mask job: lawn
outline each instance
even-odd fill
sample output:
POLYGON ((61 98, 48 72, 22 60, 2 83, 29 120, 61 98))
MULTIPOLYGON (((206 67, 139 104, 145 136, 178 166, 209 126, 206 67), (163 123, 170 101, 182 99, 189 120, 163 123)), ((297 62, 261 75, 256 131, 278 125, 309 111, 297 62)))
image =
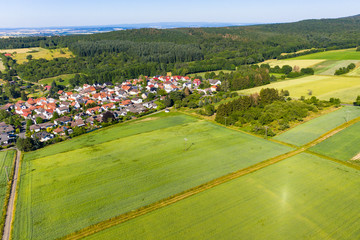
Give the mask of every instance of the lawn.
POLYGON ((357 239, 360 233, 358 226, 354 224, 360 214, 360 210, 357 205, 360 200, 360 192, 354 190, 360 185, 360 171, 308 154, 304 153, 218 186, 168 206, 95 234, 84 239, 189 239, 357 239))
POLYGON ((321 52, 311 54, 307 55, 300 56, 295 58, 292 58, 292 60, 302 60, 317 59, 336 60, 360 60, 360 52, 355 49, 343 49, 341 50, 337 50, 321 52))
POLYGON ((61 85, 65 86, 69 85, 69 80, 73 78, 77 74, 63 74, 65 75, 61 75, 54 77, 48 78, 39 80, 38 82, 41 84, 46 85, 51 85, 51 83, 55 80, 57 85, 61 85), (65 81, 62 82, 58 81, 59 77, 60 78, 65 81))
MULTIPOLYGON (((0 180, 1 178, 0 185, 0 204, 2 211, 4 210, 3 208, 6 195, 7 187, 7 183, 6 178, 7 180, 5 169, 5 165, 7 168, 7 172, 9 175, 10 178, 11 171, 13 167, 14 161, 15 150, 10 150, 8 151, 1 151, 0 154, 0 180)), ((4 222, 0 222, 1 227, 3 223, 4 222)))
MULTIPOLYGON (((360 128, 360 123, 356 123, 326 140, 315 146, 310 149, 311 150, 318 153, 338 159, 343 161, 347 161, 351 159, 356 155, 360 153, 360 140, 359 136, 360 128)), ((360 163, 359 161, 355 161, 355 163, 360 163)))
POLYGON ((333 129, 350 120, 360 116, 360 107, 346 106, 338 110, 311 120, 287 131, 275 137, 274 139, 295 145, 300 146, 310 142, 314 140, 329 131, 333 129))
POLYGON ((332 97, 336 98, 340 98, 343 102, 348 103, 354 102, 357 96, 360 95, 360 77, 334 76, 325 76, 313 75, 291 80, 275 82, 267 85, 239 91, 237 91, 241 94, 251 94, 256 92, 260 92, 261 88, 275 88, 279 90, 283 89, 285 90, 289 90, 291 97, 300 98, 301 96, 310 97, 308 93, 310 89, 312 91, 312 95, 317 97, 323 100, 328 100, 332 97))
POLYGON ((33 55, 33 59, 38 59, 43 58, 49 60, 51 60, 55 58, 62 58, 60 57, 68 58, 73 57, 73 55, 71 51, 67 48, 55 49, 47 49, 36 47, 38 48, 30 48, 14 49, 10 49, 0 50, 0 53, 4 53, 4 52, 12 54, 12 58, 16 60, 18 64, 23 64, 23 63, 28 61, 26 57, 29 55, 33 55))
POLYGON ((235 171, 289 151, 291 148, 256 137, 228 129, 218 125, 181 114, 163 113, 139 121, 123 124, 76 138, 73 140, 54 145, 26 155, 22 164, 21 177, 14 228, 14 239, 55 239, 85 227, 146 205, 235 171))

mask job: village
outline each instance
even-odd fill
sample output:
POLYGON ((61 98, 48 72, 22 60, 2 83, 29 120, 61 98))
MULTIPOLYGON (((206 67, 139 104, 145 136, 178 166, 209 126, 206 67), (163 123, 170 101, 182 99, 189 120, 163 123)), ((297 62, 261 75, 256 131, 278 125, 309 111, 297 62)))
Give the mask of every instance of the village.
MULTIPOLYGON (((218 91, 222 81, 210 79, 205 81, 208 83, 209 88, 199 88, 203 80, 180 76, 154 76, 141 79, 136 79, 128 80, 116 85, 110 83, 87 85, 76 87, 71 91, 67 91, 59 90, 57 93, 58 99, 48 97, 30 98, 26 101, 19 100, 15 103, 9 103, 1 107, 0 109, 18 115, 23 119, 21 128, 16 129, 11 125, 4 122, 0 122, 0 142, 1 146, 8 146, 16 142, 17 137, 25 138, 30 137, 41 142, 46 142, 57 137, 66 137, 70 135, 78 129, 81 129, 83 134, 87 131, 102 127, 102 123, 116 122, 120 119, 131 119, 135 117, 151 113, 164 108, 164 104, 158 105, 165 99, 165 95, 177 91, 181 91, 187 88, 192 92, 196 91, 204 95, 211 95, 218 91)), ((47 85, 43 88, 49 91, 52 87, 47 85)))

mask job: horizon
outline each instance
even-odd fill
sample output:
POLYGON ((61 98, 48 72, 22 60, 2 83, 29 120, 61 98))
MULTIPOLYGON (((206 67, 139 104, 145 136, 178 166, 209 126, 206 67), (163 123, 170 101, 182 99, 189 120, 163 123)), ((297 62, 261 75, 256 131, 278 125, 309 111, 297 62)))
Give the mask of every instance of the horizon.
POLYGON ((180 5, 173 1, 168 1, 160 0, 153 2, 148 2, 141 0, 128 3, 120 2, 113 0, 105 0, 100 3, 93 0, 86 1, 82 0, 76 1, 64 0, 61 5, 43 0, 28 1, 20 0, 15 3, 11 2, 6 2, 2 4, 4 10, 0 16, 0 29, 25 28, 46 28, 69 27, 104 26, 162 23, 220 23, 243 24, 255 23, 257 24, 280 23, 294 22, 309 19, 337 18, 342 17, 353 16, 359 14, 357 10, 360 6, 360 2, 354 2, 351 0, 346 0, 339 6, 338 2, 331 0, 326 2, 326 8, 324 8, 323 3, 306 0, 299 4, 280 0, 270 3, 264 0, 260 0, 255 3, 241 1, 227 0, 220 2, 212 0, 208 1, 200 0, 196 2, 185 0, 180 5), (16 12, 16 18, 13 17, 16 12))

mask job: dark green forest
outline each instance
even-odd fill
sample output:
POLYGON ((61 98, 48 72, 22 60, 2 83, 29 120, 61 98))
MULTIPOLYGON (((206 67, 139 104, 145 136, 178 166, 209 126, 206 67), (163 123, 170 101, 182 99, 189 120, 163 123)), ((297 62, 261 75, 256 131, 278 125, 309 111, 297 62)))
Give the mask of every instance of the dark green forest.
POLYGON ((165 74, 170 71, 175 75, 181 75, 206 71, 223 70, 235 70, 238 66, 257 63, 267 59, 282 58, 281 53, 291 53, 304 49, 316 49, 301 54, 344 48, 351 48, 360 46, 360 16, 346 18, 314 20, 307 20, 294 23, 257 25, 253 26, 213 28, 147 29, 136 29, 89 35, 81 35, 50 37, 33 37, 0 39, 0 49, 35 47, 41 47, 50 48, 67 47, 77 56, 71 59, 37 60, 31 60, 22 66, 12 62, 10 69, 17 71, 20 77, 32 81, 37 81, 42 78, 55 76, 68 73, 83 73, 88 77, 88 82, 116 82, 128 78, 134 78, 140 75, 150 75, 165 74))

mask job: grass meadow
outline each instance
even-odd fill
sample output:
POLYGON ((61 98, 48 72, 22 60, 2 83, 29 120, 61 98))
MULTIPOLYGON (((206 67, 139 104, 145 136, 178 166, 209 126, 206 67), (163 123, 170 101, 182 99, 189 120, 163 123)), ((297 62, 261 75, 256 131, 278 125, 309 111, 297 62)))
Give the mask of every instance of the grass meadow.
POLYGON ((62 58, 60 57, 68 58, 73 57, 73 55, 71 51, 67 48, 55 49, 47 49, 36 47, 37 48, 32 48, 12 49, 6 49, 0 50, 0 53, 10 53, 12 54, 12 58, 16 60, 18 64, 24 64, 22 63, 29 61, 25 58, 29 55, 33 55, 33 59, 38 59, 43 58, 49 60, 51 60, 55 58, 62 58))
POLYGON ((61 85, 65 86, 69 85, 69 80, 73 78, 77 74, 63 74, 65 75, 61 75, 54 77, 48 78, 39 80, 38 83, 45 85, 51 85, 51 84, 55 79, 55 81, 57 85, 61 85), (58 81, 59 77, 60 78, 65 81, 62 82, 58 81))
POLYGON ((301 146, 310 142, 314 140, 329 131, 335 128, 348 121, 360 116, 360 107, 351 106, 347 106, 335 111, 311 120, 307 122, 297 126, 273 138, 274 139, 288 143, 298 146, 301 146))
MULTIPOLYGON (((278 60, 274 59, 272 60, 268 60, 263 63, 267 63, 272 67, 278 66, 281 67, 285 65, 289 65, 293 67, 296 66, 300 67, 301 68, 305 68, 312 67, 325 61, 326 60, 320 59, 315 59, 297 60, 288 59, 284 60, 278 60)), ((270 76, 272 74, 271 72, 270 76)))
POLYGON ((20 187, 17 202, 14 227, 14 239, 55 239, 80 229, 162 199, 227 174, 289 151, 291 148, 253 136, 227 129, 218 125, 188 116, 174 113, 162 113, 131 123, 121 124, 42 149, 38 151, 26 154, 22 163, 20 187))
POLYGON ((360 92, 360 77, 334 76, 327 76, 311 75, 313 76, 308 76, 297 79, 282 81, 275 82, 267 85, 238 91, 241 94, 250 94, 258 92, 263 88, 275 88, 279 90, 283 89, 285 90, 289 90, 290 94, 290 97, 299 98, 302 96, 309 97, 308 93, 310 89, 312 92, 312 96, 315 96, 320 99, 324 100, 328 100, 332 97, 341 99, 341 101, 347 103, 351 103, 355 101, 360 92))
POLYGON ((357 205, 360 199, 360 192, 354 191, 360 183, 359 171, 309 154, 303 153, 278 163, 200 193, 176 203, 118 225, 90 236, 84 239, 112 239, 116 236, 121 239, 235 239, 357 239, 360 233, 358 226, 354 223, 358 218, 360 211, 357 205))
POLYGON ((315 53, 301 56, 294 58, 291 59, 293 60, 304 60, 317 59, 336 60, 360 60, 360 52, 354 48, 352 49, 347 49, 328 51, 315 53))
MULTIPOLYGON (((352 159, 356 155, 360 153, 360 140, 359 136, 360 128, 360 123, 356 123, 324 141, 310 149, 311 150, 320 154, 338 159, 343 161, 347 161, 352 159)), ((354 161, 355 163, 359 164, 359 161, 354 161)))

